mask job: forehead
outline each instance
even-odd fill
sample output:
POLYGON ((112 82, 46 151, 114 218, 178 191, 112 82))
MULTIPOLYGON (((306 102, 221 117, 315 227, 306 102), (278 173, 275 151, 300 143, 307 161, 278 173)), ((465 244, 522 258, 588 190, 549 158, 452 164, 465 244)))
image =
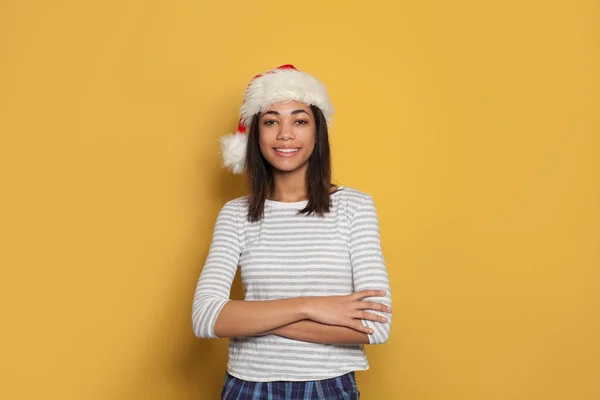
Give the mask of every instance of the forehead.
POLYGON ((276 111, 282 113, 288 113, 300 109, 304 110, 312 114, 309 106, 304 103, 296 101, 283 101, 272 104, 263 111, 276 111))

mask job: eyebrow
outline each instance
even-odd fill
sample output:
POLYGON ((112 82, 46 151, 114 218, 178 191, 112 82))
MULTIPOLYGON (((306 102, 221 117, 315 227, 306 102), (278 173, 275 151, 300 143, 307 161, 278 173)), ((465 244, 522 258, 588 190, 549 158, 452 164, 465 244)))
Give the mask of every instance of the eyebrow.
MULTIPOLYGON (((307 111, 302 109, 298 109, 291 112, 292 116, 293 115, 301 113, 305 113, 308 115, 309 115, 307 111)), ((279 116, 281 115, 279 112, 270 110, 271 111, 265 111, 263 115, 271 114, 279 116)))

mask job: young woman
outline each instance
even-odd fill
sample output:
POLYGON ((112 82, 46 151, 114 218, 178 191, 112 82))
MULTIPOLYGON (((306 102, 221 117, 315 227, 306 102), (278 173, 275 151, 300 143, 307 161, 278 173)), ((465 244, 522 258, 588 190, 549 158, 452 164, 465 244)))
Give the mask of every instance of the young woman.
POLYGON ((333 111, 325 87, 312 76, 288 64, 254 77, 246 89, 238 131, 221 139, 224 164, 237 174, 245 170, 249 181, 249 195, 226 202, 218 215, 206 263, 200 275, 194 296, 192 319, 195 336, 202 338, 230 337, 228 364, 221 399, 316 399, 327 400, 360 398, 354 371, 369 369, 363 344, 382 344, 388 340, 391 324, 391 299, 389 282, 380 242, 378 217, 372 197, 356 189, 331 184, 330 151, 327 126, 333 111), (239 265, 245 293, 245 301, 229 300, 230 287, 239 265))

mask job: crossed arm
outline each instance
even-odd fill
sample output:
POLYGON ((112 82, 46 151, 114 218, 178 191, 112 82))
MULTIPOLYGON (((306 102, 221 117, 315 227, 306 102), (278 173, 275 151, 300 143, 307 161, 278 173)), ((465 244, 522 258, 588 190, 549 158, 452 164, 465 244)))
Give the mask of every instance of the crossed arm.
POLYGON ((292 339, 308 342, 328 344, 369 344, 369 338, 367 334, 347 327, 329 325, 307 320, 303 320, 275 329, 269 333, 292 339))
POLYGON ((388 322, 386 317, 365 311, 369 309, 388 313, 392 310, 383 304, 372 301, 359 301, 367 297, 385 296, 385 292, 376 290, 366 290, 349 295, 339 296, 303 297, 269 301, 229 301, 223 307, 215 323, 214 334, 218 337, 247 336, 260 336, 272 334, 303 341, 332 344, 370 343, 368 334, 372 334, 374 330, 361 323, 362 319, 383 323, 388 322))

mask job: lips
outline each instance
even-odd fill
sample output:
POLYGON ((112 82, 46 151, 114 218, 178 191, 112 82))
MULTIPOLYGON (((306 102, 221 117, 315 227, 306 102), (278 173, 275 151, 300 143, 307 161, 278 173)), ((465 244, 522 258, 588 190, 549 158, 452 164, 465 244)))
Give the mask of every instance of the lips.
POLYGON ((273 148, 276 154, 281 157, 291 157, 298 153, 301 149, 298 147, 280 147, 276 148, 273 148))

